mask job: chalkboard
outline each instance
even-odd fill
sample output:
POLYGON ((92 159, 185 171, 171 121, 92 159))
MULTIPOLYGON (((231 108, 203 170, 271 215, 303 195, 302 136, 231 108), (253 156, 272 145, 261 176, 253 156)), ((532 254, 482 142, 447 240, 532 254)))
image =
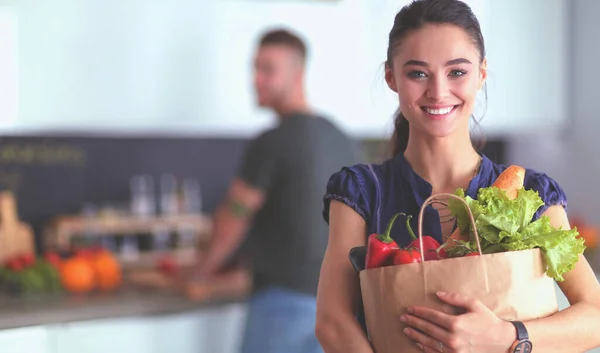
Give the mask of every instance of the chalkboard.
POLYGON ((166 137, 87 137, 65 136, 5 136, 0 139, 0 188, 15 190, 20 219, 32 225, 35 231, 38 245, 42 227, 52 218, 61 214, 79 213, 85 203, 90 203, 100 207, 108 205, 120 205, 129 203, 130 187, 131 176, 145 174, 153 176, 156 185, 161 174, 168 173, 181 177, 194 177, 200 181, 203 210, 211 213, 223 196, 235 172, 247 141, 243 139, 166 137))
MULTIPOLYGON (((168 173, 181 177, 195 177, 200 182, 203 211, 211 213, 222 199, 242 157, 247 140, 242 138, 213 138, 142 136, 107 137, 61 135, 3 136, 0 140, 0 187, 14 190, 17 197, 19 215, 22 220, 32 225, 36 234, 36 245, 40 245, 39 237, 43 226, 56 215, 79 213, 85 203, 90 203, 99 207, 129 203, 131 176, 145 174, 153 176, 156 184, 161 174, 168 173)), ((504 163, 505 143, 501 140, 488 141, 483 152, 496 162, 504 163)), ((382 145, 382 141, 363 141, 368 163, 382 158, 377 153, 382 145)))

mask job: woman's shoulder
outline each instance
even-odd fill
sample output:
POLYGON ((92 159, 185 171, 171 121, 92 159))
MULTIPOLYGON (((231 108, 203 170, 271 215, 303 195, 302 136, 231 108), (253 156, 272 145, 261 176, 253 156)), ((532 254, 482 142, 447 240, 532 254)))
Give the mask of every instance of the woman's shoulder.
POLYGON ((378 186, 382 184, 392 169, 392 160, 387 160, 383 162, 370 164, 362 163, 342 167, 340 170, 331 175, 328 181, 324 198, 323 218, 328 222, 328 217, 330 201, 334 200, 342 202, 351 207, 366 220, 370 218, 372 209, 372 205, 376 197, 378 186))

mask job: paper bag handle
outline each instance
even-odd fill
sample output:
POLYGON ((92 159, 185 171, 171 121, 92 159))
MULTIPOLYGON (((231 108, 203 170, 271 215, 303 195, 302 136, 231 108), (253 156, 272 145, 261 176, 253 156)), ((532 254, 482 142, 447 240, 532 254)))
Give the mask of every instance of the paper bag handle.
POLYGON ((471 225, 472 230, 477 244, 477 248, 480 255, 482 255, 481 245, 478 233, 476 228, 475 223, 474 217, 467 203, 460 197, 456 195, 448 193, 438 193, 431 196, 424 201, 419 213, 418 222, 418 233, 420 248, 421 258, 424 259, 423 238, 423 220, 426 207, 431 204, 442 202, 441 197, 446 197, 453 198, 461 202, 465 207, 467 211, 471 225))

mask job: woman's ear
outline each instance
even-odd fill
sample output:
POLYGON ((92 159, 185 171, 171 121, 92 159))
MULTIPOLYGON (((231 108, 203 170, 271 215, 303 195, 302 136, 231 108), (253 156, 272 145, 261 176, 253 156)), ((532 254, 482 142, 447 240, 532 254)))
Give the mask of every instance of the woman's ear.
POLYGON ((397 93, 397 87, 395 81, 394 74, 393 76, 393 71, 390 66, 386 63, 385 66, 385 79, 389 88, 393 91, 397 93))
POLYGON ((487 76, 487 60, 488 59, 484 58, 480 66, 480 77, 479 88, 481 88, 484 84, 486 82, 487 76))

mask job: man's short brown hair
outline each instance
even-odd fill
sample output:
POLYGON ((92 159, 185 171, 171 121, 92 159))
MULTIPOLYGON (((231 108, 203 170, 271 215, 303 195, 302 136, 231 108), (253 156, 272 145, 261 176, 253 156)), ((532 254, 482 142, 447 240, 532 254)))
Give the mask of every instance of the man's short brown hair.
POLYGON ((303 40, 297 35, 285 29, 276 29, 267 32, 263 34, 261 38, 259 43, 261 47, 268 45, 280 45, 287 46, 297 51, 300 55, 303 60, 306 60, 307 53, 307 49, 305 44, 303 40))

